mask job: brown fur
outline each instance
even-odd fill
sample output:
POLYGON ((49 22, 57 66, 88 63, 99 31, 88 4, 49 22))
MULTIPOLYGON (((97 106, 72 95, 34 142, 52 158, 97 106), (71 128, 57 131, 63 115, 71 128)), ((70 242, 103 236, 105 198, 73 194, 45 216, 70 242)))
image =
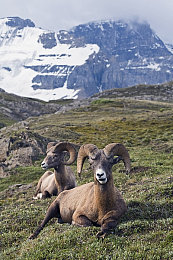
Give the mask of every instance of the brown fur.
MULTIPOLYGON (((55 145, 55 143, 48 143, 47 155, 42 163, 42 167, 45 166, 45 168, 54 168, 54 172, 50 171, 46 171, 41 177, 37 185, 36 193, 35 194, 33 198, 35 199, 42 198, 44 199, 53 195, 57 195, 64 190, 74 188, 76 185, 75 175, 69 166, 63 165, 67 162, 64 162, 64 156, 63 151, 65 150, 60 151, 56 148, 58 147, 59 148, 58 144, 55 145)), ((59 143, 59 144, 63 144, 64 143, 59 143)))
POLYGON ((126 204, 121 194, 118 190, 114 185, 112 173, 111 169, 113 165, 123 158, 119 157, 116 160, 111 157, 107 158, 103 150, 94 150, 94 156, 88 152, 84 153, 84 147, 82 146, 79 151, 78 158, 79 158, 78 163, 82 166, 81 160, 84 160, 86 156, 89 156, 89 161, 94 172, 94 182, 88 183, 67 191, 68 190, 61 192, 48 209, 48 210, 44 219, 41 224, 37 229, 30 237, 31 240, 37 236, 49 220, 54 217, 58 218, 60 223, 70 223, 80 226, 90 226, 92 225, 101 226, 101 231, 96 235, 99 237, 103 237, 116 227, 120 217, 125 213, 127 209, 126 204), (98 169, 106 172, 107 182, 102 185, 98 179, 98 169), (80 151, 80 150, 82 150, 82 157, 80 151))

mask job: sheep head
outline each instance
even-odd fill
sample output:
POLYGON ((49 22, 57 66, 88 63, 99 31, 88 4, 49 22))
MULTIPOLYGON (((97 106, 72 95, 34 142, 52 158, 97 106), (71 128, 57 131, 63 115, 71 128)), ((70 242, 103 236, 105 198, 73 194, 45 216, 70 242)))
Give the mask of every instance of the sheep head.
POLYGON ((47 144, 47 154, 45 158, 41 164, 41 167, 44 169, 53 168, 57 168, 60 164, 67 165, 71 165, 76 159, 76 151, 74 147, 71 143, 67 142, 61 142, 57 143, 51 142, 47 144), (69 154, 69 159, 65 161, 64 158, 64 153, 66 150, 69 154))
POLYGON ((126 168, 126 172, 130 172, 130 158, 128 152, 125 147, 121 144, 117 144, 113 143, 108 145, 102 150, 98 149, 96 145, 90 144, 82 145, 80 149, 79 149, 77 161, 77 168, 78 174, 80 177, 83 166, 85 159, 88 158, 90 165, 94 172, 94 176, 97 181, 101 184, 106 184, 111 174, 111 170, 113 165, 117 163, 121 160, 123 160, 126 168), (115 155, 119 156, 115 158, 114 157, 115 155))

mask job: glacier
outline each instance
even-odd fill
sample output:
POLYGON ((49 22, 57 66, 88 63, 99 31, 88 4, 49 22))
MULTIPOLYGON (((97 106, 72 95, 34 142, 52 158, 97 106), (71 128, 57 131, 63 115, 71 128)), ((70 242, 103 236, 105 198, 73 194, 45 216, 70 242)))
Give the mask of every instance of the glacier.
MULTIPOLYGON (((87 44, 81 47, 72 47, 71 44, 62 44, 58 39, 56 34, 54 33, 56 44, 53 48, 45 48, 42 42, 39 40, 42 35, 49 33, 49 32, 40 28, 27 26, 22 28, 14 26, 14 27, 7 25, 12 18, 4 18, 0 20, 0 87, 9 93, 13 93, 22 96, 39 99, 47 101, 63 98, 77 98, 79 90, 67 89, 67 78, 62 87, 51 89, 43 89, 33 89, 33 79, 40 74, 34 68, 37 67, 43 67, 44 71, 46 67, 48 72, 40 71, 41 75, 47 76, 45 75, 63 76, 63 70, 65 70, 65 75, 66 79, 76 66, 80 66, 84 64, 91 54, 100 52, 97 44, 87 44), (49 71, 52 66, 57 66, 60 68, 56 71, 52 72, 49 71)), ((37 86, 39 86, 38 82, 37 86)))

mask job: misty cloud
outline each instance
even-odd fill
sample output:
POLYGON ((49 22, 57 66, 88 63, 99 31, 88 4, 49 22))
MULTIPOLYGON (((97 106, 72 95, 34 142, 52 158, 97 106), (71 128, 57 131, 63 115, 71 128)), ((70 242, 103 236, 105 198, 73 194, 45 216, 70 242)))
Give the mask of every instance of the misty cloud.
POLYGON ((0 17, 14 16, 18 16, 22 18, 30 18, 36 25, 36 26, 55 31, 62 29, 68 29, 79 24, 97 20, 112 19, 120 19, 131 20, 137 18, 142 21, 144 20, 150 22, 151 27, 164 41, 173 43, 172 29, 173 19, 173 1, 169 0, 123 0, 119 1, 111 0, 94 0, 96 1, 88 0, 51 0, 47 1, 43 0, 0 0, 0 17))

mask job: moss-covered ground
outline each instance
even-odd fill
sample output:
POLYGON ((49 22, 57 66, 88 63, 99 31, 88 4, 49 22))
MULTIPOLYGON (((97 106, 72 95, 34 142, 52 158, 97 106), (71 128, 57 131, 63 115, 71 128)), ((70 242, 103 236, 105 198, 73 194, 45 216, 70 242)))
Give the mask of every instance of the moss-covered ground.
MULTIPOLYGON (((81 108, 58 115, 54 114, 29 119, 29 129, 46 137, 58 140, 67 140, 77 144, 92 143, 102 148, 107 144, 113 142, 121 142, 128 148, 132 163, 132 171, 130 176, 125 175, 123 163, 119 163, 113 167, 114 182, 122 193, 128 206, 128 210, 113 233, 102 241, 95 238, 99 228, 95 227, 81 228, 66 224, 59 225, 55 219, 49 222, 37 239, 31 241, 27 239, 43 218, 48 207, 54 198, 43 200, 32 200, 37 181, 43 172, 40 166, 40 162, 36 162, 32 167, 21 167, 13 170, 12 175, 0 180, 0 259, 47 259, 120 259, 147 259, 173 259, 173 141, 173 105, 169 103, 142 101, 137 101, 109 98, 93 101, 90 106, 81 108)), ((81 180, 77 179, 78 185, 94 180, 92 173, 86 161, 81 180)), ((72 167, 76 173, 76 163, 72 167)))

